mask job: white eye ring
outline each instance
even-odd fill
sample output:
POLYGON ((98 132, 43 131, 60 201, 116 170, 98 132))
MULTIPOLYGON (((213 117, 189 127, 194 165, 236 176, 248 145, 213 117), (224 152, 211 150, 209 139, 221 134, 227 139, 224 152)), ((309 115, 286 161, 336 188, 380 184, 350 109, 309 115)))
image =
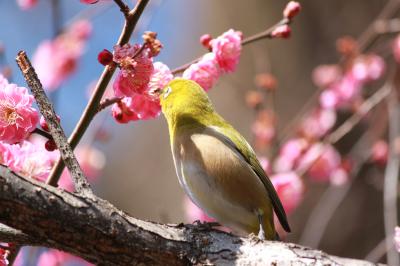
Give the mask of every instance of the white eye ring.
POLYGON ((172 88, 171 87, 167 87, 167 88, 164 94, 164 99, 168 97, 168 95, 172 92, 172 88))

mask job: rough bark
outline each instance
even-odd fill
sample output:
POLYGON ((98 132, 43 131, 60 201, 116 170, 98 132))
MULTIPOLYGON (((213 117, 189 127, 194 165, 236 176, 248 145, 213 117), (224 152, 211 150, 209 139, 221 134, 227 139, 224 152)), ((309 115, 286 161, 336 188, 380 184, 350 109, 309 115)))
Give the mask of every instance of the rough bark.
POLYGON ((131 217, 116 208, 108 202, 97 197, 89 198, 67 192, 36 181, 19 176, 4 166, 0 166, 0 221, 12 228, 6 226, 0 227, 0 241, 13 241, 18 244, 25 245, 37 245, 55 248, 75 254, 97 265, 134 265, 138 264, 153 265, 186 265, 190 264, 225 265, 337 265, 375 265, 368 262, 331 256, 320 251, 289 243, 266 241, 260 241, 255 238, 242 238, 201 225, 168 225, 139 220, 131 217))

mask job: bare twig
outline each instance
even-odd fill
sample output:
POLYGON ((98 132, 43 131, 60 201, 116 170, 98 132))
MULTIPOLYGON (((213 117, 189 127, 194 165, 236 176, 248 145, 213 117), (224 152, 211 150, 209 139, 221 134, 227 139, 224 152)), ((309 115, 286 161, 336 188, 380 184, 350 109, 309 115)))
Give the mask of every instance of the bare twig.
MULTIPOLYGON (((382 32, 381 27, 382 21, 387 21, 392 17, 399 11, 400 7, 400 1, 396 0, 389 0, 385 6, 382 10, 369 26, 368 26, 366 30, 361 33, 357 40, 358 48, 361 53, 366 52, 375 42, 381 35, 387 32, 382 32)), ((283 131, 282 136, 280 140, 281 143, 287 139, 291 134, 293 132, 293 128, 304 115, 307 114, 311 107, 316 101, 321 90, 316 90, 303 107, 297 114, 288 124, 283 131)), ((339 60, 342 61, 343 57, 339 60)))
MULTIPOLYGON (((387 249, 386 245, 387 241, 386 237, 378 243, 370 252, 366 255, 365 260, 373 262, 378 262, 386 253, 387 249)), ((393 247, 393 234, 390 238, 393 247)))
MULTIPOLYGON (((96 115, 100 101, 116 69, 116 65, 112 64, 108 66, 106 66, 97 84, 93 94, 86 107, 79 121, 69 139, 70 144, 73 150, 78 144, 93 118, 96 115)), ((117 44, 122 45, 126 44, 129 40, 132 33, 149 0, 139 0, 137 3, 135 8, 129 12, 129 15, 126 19, 125 24, 117 44)), ((60 177, 64 167, 63 161, 59 159, 53 168, 48 181, 46 182, 49 184, 56 185, 60 177)))
POLYGON ((59 123, 53 107, 45 93, 39 79, 26 54, 24 51, 20 51, 16 59, 18 65, 31 91, 35 98, 41 112, 45 119, 51 134, 60 152, 62 158, 71 174, 77 192, 88 197, 92 195, 92 191, 89 184, 86 179, 74 154, 68 142, 64 132, 59 123))
POLYGON ((101 111, 109 106, 122 100, 123 99, 119 97, 116 97, 112 98, 108 98, 100 102, 98 109, 97 113, 98 112, 102 112, 101 111))
MULTIPOLYGON (((260 40, 267 38, 271 38, 271 34, 278 26, 287 25, 292 21, 286 18, 284 18, 271 27, 266 30, 259 33, 253 35, 242 40, 242 45, 247 45, 257 41, 260 40)), ((172 72, 174 75, 182 72, 190 66, 200 60, 201 57, 195 59, 190 62, 183 65, 172 70, 172 72)))
POLYGON ((344 122, 335 130, 329 134, 322 140, 323 146, 317 151, 312 159, 309 164, 305 165, 300 168, 296 169, 299 175, 304 175, 307 171, 318 159, 322 155, 326 145, 334 144, 342 138, 352 130, 356 124, 358 124, 365 115, 373 108, 389 95, 391 90, 389 85, 385 84, 383 87, 378 90, 371 96, 367 99, 362 104, 353 115, 344 122))
POLYGON ((36 128, 31 132, 39 135, 40 135, 50 140, 51 138, 52 140, 52 135, 49 133, 45 131, 38 128, 36 128))
POLYGON ((126 18, 128 18, 130 9, 129 10, 129 6, 122 0, 112 0, 114 1, 117 6, 118 4, 118 6, 125 17, 126 18))
MULTIPOLYGON (((365 153, 365 147, 370 145, 370 143, 380 136, 385 130, 386 126, 379 126, 378 132, 371 136, 371 132, 364 133, 364 135, 355 145, 350 153, 354 155, 350 157, 357 158, 351 173, 352 178, 347 183, 340 187, 331 186, 326 190, 316 206, 313 209, 307 221, 299 242, 300 243, 314 247, 318 247, 330 220, 349 192, 356 176, 361 169, 362 165, 369 157, 369 153, 365 153)), ((356 113, 346 121, 326 138, 325 144, 333 144, 344 136, 358 123, 365 113, 370 110, 389 95, 390 91, 389 85, 385 85, 368 99, 366 101, 360 109, 361 113, 356 113)), ((321 148, 313 161, 314 163, 322 154, 324 148, 321 148)), ((376 121, 377 119, 382 120, 381 115, 377 116, 371 123, 377 125, 376 121)), ((302 170, 303 174, 312 164, 312 163, 302 170)))

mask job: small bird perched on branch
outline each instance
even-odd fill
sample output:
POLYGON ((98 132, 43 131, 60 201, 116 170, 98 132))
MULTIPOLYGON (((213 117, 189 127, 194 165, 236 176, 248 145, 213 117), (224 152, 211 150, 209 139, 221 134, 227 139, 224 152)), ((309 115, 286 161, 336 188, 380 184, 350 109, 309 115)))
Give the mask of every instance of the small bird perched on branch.
POLYGON ((162 111, 168 123, 172 153, 179 182, 193 202, 221 224, 241 233, 258 233, 259 239, 277 239, 273 218, 274 210, 282 226, 286 231, 290 232, 285 211, 271 182, 265 173, 256 157, 255 153, 243 136, 239 133, 215 111, 205 91, 195 82, 183 79, 175 79, 159 92, 162 111))

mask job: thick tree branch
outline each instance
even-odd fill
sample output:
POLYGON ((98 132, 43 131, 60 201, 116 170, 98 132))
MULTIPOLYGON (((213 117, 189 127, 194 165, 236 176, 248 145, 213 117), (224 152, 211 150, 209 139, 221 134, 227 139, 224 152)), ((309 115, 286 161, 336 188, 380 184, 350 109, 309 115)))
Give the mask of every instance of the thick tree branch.
MULTIPOLYGON (((60 249, 77 255, 97 265, 135 265, 141 263, 148 265, 177 265, 200 264, 230 265, 234 264, 245 265, 292 265, 296 264, 343 265, 374 265, 365 261, 346 259, 328 255, 323 252, 288 243, 263 241, 252 238, 241 238, 200 225, 166 225, 143 221, 131 217, 117 209, 108 202, 98 198, 92 199, 69 193, 34 180, 21 177, 14 173, 4 166, 0 166, 0 221, 8 225, 18 229, 16 236, 12 241, 21 244, 38 245, 60 249)), ((0 231, 0 237, 5 235, 0 231)))

